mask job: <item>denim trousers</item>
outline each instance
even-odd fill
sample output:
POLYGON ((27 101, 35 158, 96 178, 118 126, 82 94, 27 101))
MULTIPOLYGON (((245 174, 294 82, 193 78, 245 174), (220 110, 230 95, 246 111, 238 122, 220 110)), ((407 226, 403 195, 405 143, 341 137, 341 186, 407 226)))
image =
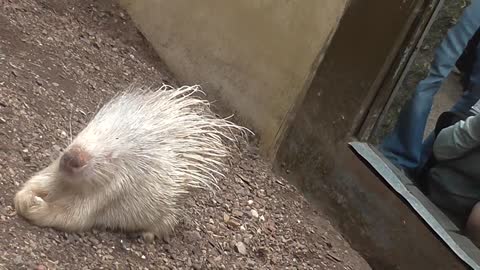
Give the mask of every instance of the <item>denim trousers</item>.
MULTIPOLYGON (((440 88, 442 84, 454 67, 457 60, 463 52, 466 46, 469 41, 480 27, 480 0, 472 0, 471 4, 466 8, 456 24, 448 31, 446 36, 435 50, 435 55, 427 77, 418 84, 412 97, 402 109, 392 132, 386 136, 379 148, 382 153, 386 157, 394 164, 408 173, 413 174, 420 169, 432 151, 434 138, 431 133, 424 142, 423 138, 425 129, 429 114, 433 104, 434 97, 440 88)), ((470 84, 460 99, 450 110, 467 114, 471 106, 475 104, 480 97, 480 63, 480 59, 476 59, 470 78, 470 84)), ((480 46, 477 46, 477 58, 480 58, 480 46)))

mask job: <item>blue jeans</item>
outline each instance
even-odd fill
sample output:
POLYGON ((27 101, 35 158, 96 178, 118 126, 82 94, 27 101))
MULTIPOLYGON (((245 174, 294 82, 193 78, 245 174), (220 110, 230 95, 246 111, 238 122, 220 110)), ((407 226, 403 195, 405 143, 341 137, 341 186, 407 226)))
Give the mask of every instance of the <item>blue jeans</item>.
MULTIPOLYGON (((423 143, 423 137, 427 120, 433 104, 434 97, 440 88, 443 82, 455 65, 457 60, 463 52, 468 42, 480 26, 480 0, 472 0, 471 6, 466 7, 462 15, 456 25, 451 28, 442 42, 435 52, 435 56, 428 76, 418 84, 413 96, 401 111, 394 130, 386 137, 380 146, 380 149, 387 158, 397 166, 412 174, 416 172, 423 164, 432 150, 433 142, 433 138, 431 134, 423 143)), ((469 88, 457 103, 453 106, 452 110, 466 113, 470 108, 480 97, 480 61, 476 61, 471 76, 471 83, 469 88)), ((480 45, 477 49, 477 58, 480 57, 480 45)))

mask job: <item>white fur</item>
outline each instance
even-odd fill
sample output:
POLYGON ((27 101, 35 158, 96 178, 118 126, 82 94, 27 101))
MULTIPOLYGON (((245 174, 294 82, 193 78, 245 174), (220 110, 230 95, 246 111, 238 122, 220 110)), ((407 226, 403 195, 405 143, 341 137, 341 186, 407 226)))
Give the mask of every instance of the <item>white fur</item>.
POLYGON ((190 188, 206 188, 212 190, 216 187, 227 157, 231 154, 230 146, 248 130, 225 119, 216 118, 210 110, 208 102, 193 95, 201 90, 196 86, 185 86, 178 89, 165 85, 154 92, 150 89, 132 88, 120 94, 104 105, 94 118, 67 147, 66 152, 76 146, 82 149, 91 157, 86 165, 71 175, 61 171, 60 157, 49 166, 33 176, 14 197, 17 213, 39 226, 45 226, 67 231, 82 231, 98 227, 144 232, 146 240, 151 240, 153 235, 161 236, 169 233, 177 224, 182 196, 188 194, 190 188))

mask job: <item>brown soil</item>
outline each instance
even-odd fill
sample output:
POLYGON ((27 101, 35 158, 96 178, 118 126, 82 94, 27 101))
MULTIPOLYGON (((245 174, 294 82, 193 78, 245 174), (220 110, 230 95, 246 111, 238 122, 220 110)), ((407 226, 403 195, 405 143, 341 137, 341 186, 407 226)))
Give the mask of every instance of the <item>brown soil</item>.
POLYGON ((68 143, 70 134, 76 135, 102 104, 117 91, 132 83, 157 85, 163 82, 174 83, 159 59, 135 28, 126 14, 111 1, 77 0, 73 1, 59 0, 0 0, 0 179, 2 187, 0 191, 0 269, 371 269, 366 263, 346 242, 321 213, 315 211, 296 190, 282 179, 272 175, 268 166, 258 157, 255 146, 246 147, 240 160, 235 162, 219 193, 215 196, 204 194, 186 202, 188 218, 183 221, 171 238, 148 245, 137 238, 118 233, 99 231, 71 234, 33 226, 15 215, 11 199, 23 181, 49 163, 68 143))

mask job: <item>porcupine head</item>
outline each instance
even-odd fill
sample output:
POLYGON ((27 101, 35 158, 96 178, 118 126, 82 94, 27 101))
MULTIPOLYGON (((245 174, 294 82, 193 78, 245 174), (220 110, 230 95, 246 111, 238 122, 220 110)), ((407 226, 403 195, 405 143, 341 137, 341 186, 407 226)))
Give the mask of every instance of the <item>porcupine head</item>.
POLYGON ((218 178, 223 176, 221 171, 226 165, 226 159, 231 153, 231 148, 248 130, 229 121, 215 116, 210 110, 208 102, 193 95, 200 91, 198 86, 187 86, 176 88, 165 85, 155 91, 150 89, 132 88, 114 97, 102 107, 91 121, 72 141, 61 155, 47 167, 37 173, 25 183, 15 197, 15 207, 18 214, 37 226, 50 227, 65 231, 78 232, 87 230, 95 227, 115 229, 130 232, 141 232, 147 241, 169 234, 173 230, 179 219, 181 198, 188 193, 191 188, 201 188, 212 189, 217 187, 218 178))

